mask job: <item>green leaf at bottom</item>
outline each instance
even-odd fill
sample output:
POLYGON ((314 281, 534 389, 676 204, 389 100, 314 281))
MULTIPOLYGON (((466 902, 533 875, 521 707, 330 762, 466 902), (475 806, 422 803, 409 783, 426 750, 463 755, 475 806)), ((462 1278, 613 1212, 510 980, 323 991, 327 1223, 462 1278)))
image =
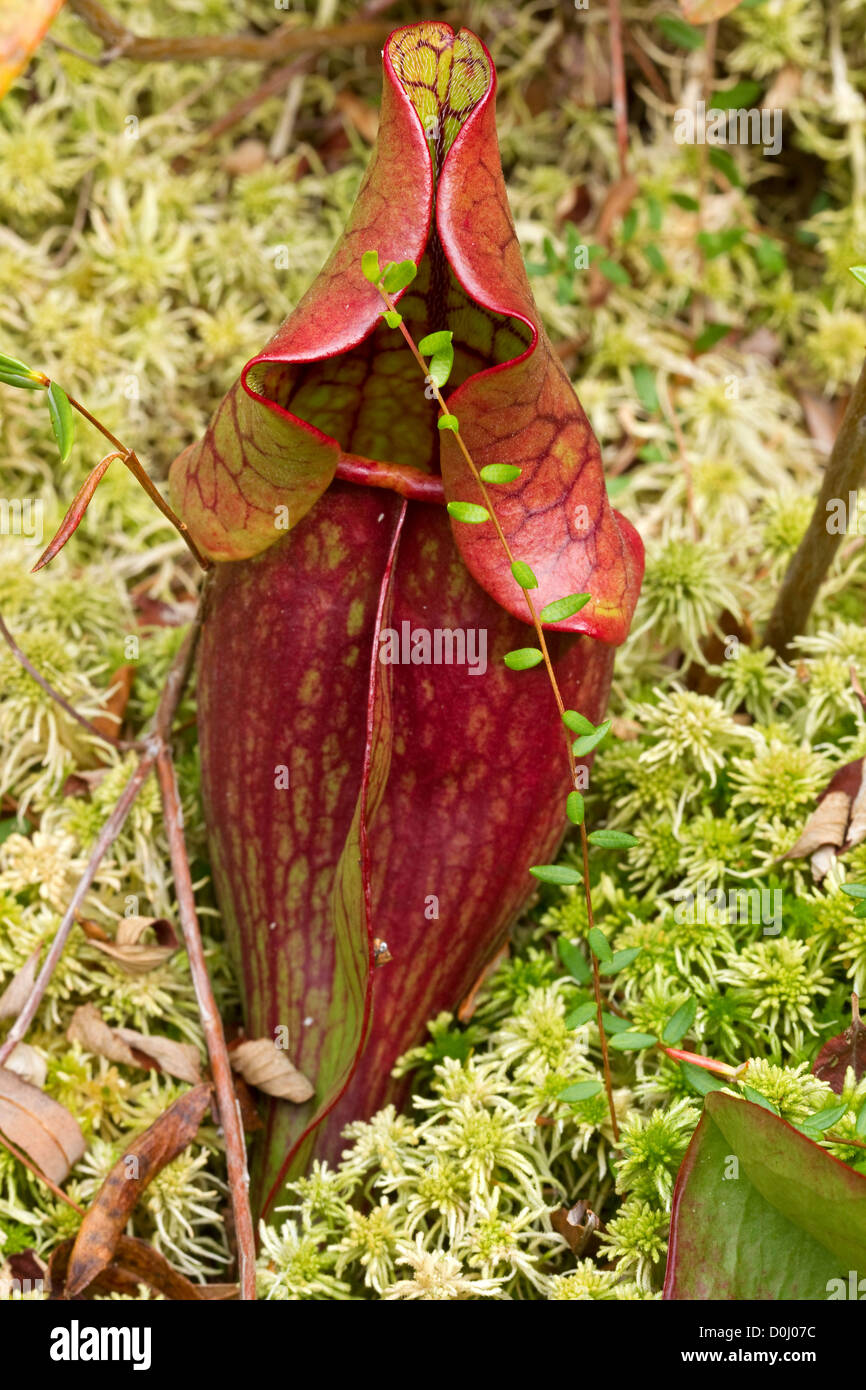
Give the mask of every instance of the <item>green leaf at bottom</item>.
POLYGON ((704 1113, 681 1167, 674 1196, 670 1245, 664 1295, 665 1300, 825 1300, 845 1297, 850 1270, 866 1271, 866 1179, 770 1112, 720 1091, 707 1096, 704 1113))

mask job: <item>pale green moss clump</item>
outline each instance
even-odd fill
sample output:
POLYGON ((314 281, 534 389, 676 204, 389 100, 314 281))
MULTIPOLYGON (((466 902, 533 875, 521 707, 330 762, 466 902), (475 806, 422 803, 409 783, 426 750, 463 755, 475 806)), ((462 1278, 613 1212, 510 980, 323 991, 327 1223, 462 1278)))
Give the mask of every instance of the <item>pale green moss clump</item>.
MULTIPOLYGON (((476 0, 465 19, 489 41, 500 72, 499 116, 505 173, 539 305, 555 338, 580 343, 565 360, 609 460, 626 446, 637 454, 610 490, 647 541, 647 577, 631 638, 617 658, 614 738, 598 753, 588 810, 593 823, 627 827, 639 840, 627 853, 593 852, 593 910, 615 949, 640 951, 606 986, 617 1009, 652 1034, 691 996, 698 1010, 684 1045, 732 1064, 749 1061, 748 1084, 795 1123, 823 1105, 829 1090, 809 1070, 822 1041, 845 1027, 849 991, 866 989, 866 928, 840 884, 866 876, 866 846, 836 861, 820 883, 791 851, 832 772, 866 752, 866 720, 849 671, 866 683, 866 549, 844 543, 790 665, 777 663, 756 639, 810 515, 823 460, 797 392, 845 393, 862 361, 864 292, 847 267, 866 262, 863 180, 866 67, 844 56, 862 49, 857 5, 770 0, 738 9, 718 27, 716 88, 754 77, 763 91, 792 64, 799 78, 786 95, 784 162, 811 155, 832 192, 804 209, 790 190, 773 199, 761 150, 743 146, 706 168, 694 148, 674 143, 668 112, 647 105, 629 155, 639 190, 601 258, 608 281, 600 304, 574 252, 595 233, 570 217, 578 187, 598 210, 617 174, 613 115, 572 80, 550 107, 527 99, 563 36, 556 17, 476 0), (724 889, 725 906, 689 912, 688 902, 724 889), (758 915, 737 911, 735 889, 758 892, 758 915), (699 334, 716 323, 726 335, 702 351, 699 334)), ((346 90, 375 105, 380 75, 360 50, 323 56, 300 88, 289 147, 239 173, 229 158, 242 138, 268 143, 289 107, 271 98, 216 141, 201 135, 257 82, 245 65, 91 65, 49 42, 0 108, 2 350, 55 374, 161 477, 173 457, 199 434, 216 399, 309 285, 350 210, 370 149, 335 99, 346 90), (84 179, 89 183, 82 227, 62 253, 84 179), (323 152, 315 143, 325 121, 347 141, 323 152)), ((588 925, 580 892, 546 888, 464 1028, 444 1014, 399 1067, 415 1078, 412 1102, 349 1126, 343 1160, 294 1184, 262 1241, 258 1286, 266 1299, 646 1299, 660 1296, 672 1186, 702 1104, 677 1065, 656 1048, 614 1057, 621 1149, 615 1149, 603 1095, 570 1104, 557 1098, 569 1084, 602 1076, 595 1023, 568 1024, 589 993, 564 972, 555 942, 583 943, 588 925), (582 1200, 602 1219, 600 1237, 574 1254, 554 1228, 553 1212, 582 1200)), ((101 452, 101 440, 86 427, 65 469, 30 393, 0 389, 4 492, 44 505, 44 537, 0 536, 0 611, 31 659, 81 713, 97 717, 124 664, 136 673, 126 718, 143 728, 183 632, 196 583, 181 543, 116 462, 73 541, 46 573, 27 571, 101 452)), ((0 992, 39 944, 48 941, 131 763, 68 720, 0 646, 0 992)), ((85 1204, 120 1151, 184 1089, 165 1074, 106 1062, 64 1037, 76 1005, 93 1001, 107 1021, 203 1045, 184 953, 132 977, 77 926, 28 1039, 45 1068, 44 1088, 80 1118, 89 1149, 65 1187, 85 1204)), ((221 1136, 207 1128, 145 1193, 131 1225, 194 1280, 229 1278, 221 1136)), ((111 933, 122 915, 176 913, 155 786, 148 785, 94 882, 84 914, 111 933)), ((78 1227, 76 1216, 0 1146, 0 1262, 25 1248, 45 1254, 78 1227)), ((211 973, 225 1018, 239 1014, 208 875, 193 731, 177 744, 182 796, 211 973)), ((139 32, 230 32, 262 16, 251 2, 112 3, 139 32)), ((580 12, 591 63, 607 63, 604 6, 580 12)), ((652 50, 676 102, 691 81, 688 57, 652 50)), ((73 48, 98 48, 66 12, 51 32, 73 48)), ((866 1088, 848 1078, 843 1138, 866 1088)), ((625 19, 640 36, 646 7, 626 2, 625 19)), ((836 1143, 832 1151, 863 1169, 856 1150, 836 1143)), ((355 11, 342 1, 328 8, 334 23, 355 11)), ((195 715, 188 695, 177 724, 195 715)))

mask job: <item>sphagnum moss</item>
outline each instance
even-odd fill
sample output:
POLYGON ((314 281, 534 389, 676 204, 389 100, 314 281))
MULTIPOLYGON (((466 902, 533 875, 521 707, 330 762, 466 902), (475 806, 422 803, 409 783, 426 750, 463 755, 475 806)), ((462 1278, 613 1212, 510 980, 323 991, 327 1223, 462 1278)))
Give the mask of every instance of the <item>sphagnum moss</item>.
MULTIPOLYGON (((558 338, 589 341, 568 360, 604 449, 619 448, 625 411, 640 463, 624 475, 616 504, 640 522, 652 559, 639 622, 616 667, 615 710, 630 733, 598 754, 592 814, 639 833, 639 845, 594 867, 593 911, 615 950, 642 949, 616 978, 616 1004, 650 1032, 691 993, 699 1003, 689 1044, 728 1063, 749 1060, 748 1084, 795 1122, 822 1106, 830 1091, 809 1072, 818 1044, 846 1024, 845 992, 866 982, 866 929, 838 884, 863 877, 866 851, 855 848, 820 885, 787 853, 833 771, 866 751, 863 713, 850 685, 849 666, 863 674, 866 553, 842 546, 791 667, 734 640, 719 655, 701 647, 710 630, 761 624, 808 520, 821 460, 791 383, 828 393, 850 386, 862 352, 862 290, 846 268, 866 261, 862 200, 864 69, 845 59, 861 42, 855 5, 833 6, 834 25, 806 0, 778 0, 734 11, 718 35, 717 81, 774 76, 793 63, 802 80, 787 109, 800 147, 821 161, 835 204, 806 211, 789 201, 766 237, 750 231, 765 169, 759 150, 737 150, 740 184, 700 186, 699 164, 651 111, 643 140, 633 128, 634 228, 616 228, 610 254, 629 268, 591 309, 587 274, 573 271, 574 225, 550 213, 579 184, 599 206, 610 184, 616 146, 610 113, 568 102, 532 115, 520 86, 546 74, 545 15, 526 9, 502 27, 495 4, 477 0, 467 21, 488 36, 504 79, 500 99, 506 177, 543 314, 558 338), (730 883, 773 880, 783 896, 780 937, 723 910, 717 920, 687 920, 675 896, 685 880, 730 883), (732 323, 740 334, 697 356, 682 311, 698 279, 707 320, 732 323), (708 224, 747 229, 736 245, 705 260, 694 245, 694 214, 673 196, 702 197, 708 224), (663 410, 637 400, 633 367, 653 370, 663 410), (690 663, 722 682, 713 694, 684 688, 690 663), (802 257, 786 234, 798 218, 809 252, 802 257), (683 462, 692 467, 692 515, 683 462), (520 54, 521 82, 506 80, 520 54)), ((699 1110, 680 1069, 657 1049, 617 1059, 623 1150, 612 1151, 603 1102, 556 1100, 566 1083, 601 1075, 597 1030, 565 1022, 583 995, 550 947, 557 937, 580 943, 588 927, 580 895, 545 888, 542 905, 517 933, 515 953, 486 984, 468 1027, 444 1015, 401 1065, 417 1077, 414 1102, 348 1128, 343 1162, 297 1182, 260 1248, 260 1295, 296 1299, 629 1299, 658 1297, 672 1176, 699 1110), (600 1256, 574 1258, 551 1227, 550 1210, 584 1197, 607 1224, 600 1256)), ((334 76, 374 101, 376 77, 352 57, 329 60, 301 92, 298 150, 237 178, 224 167, 234 134, 201 149, 183 176, 170 168, 250 85, 241 68, 92 66, 48 43, 0 110, 0 152, 19 177, 5 181, 0 276, 4 350, 55 371, 158 471, 200 431, 237 358, 298 298, 351 207, 366 157, 354 131, 342 166, 329 172, 304 138, 332 105, 334 76), (83 176, 92 177, 84 224, 58 266, 83 176)), ((144 584, 149 600, 174 605, 193 596, 181 545, 122 471, 110 471, 73 546, 44 576, 25 577, 38 550, 18 535, 0 539, 0 609, 28 654, 82 714, 97 715, 131 632, 141 639, 129 716, 138 730, 150 715, 181 630, 140 627, 130 594, 144 584)), ((55 931, 72 876, 124 771, 121 755, 93 747, 0 648, 0 791, 13 807, 0 843, 0 985, 55 931), (64 794, 70 776, 90 778, 88 796, 64 794)), ((202 1043, 189 977, 180 956, 135 982, 76 932, 48 991, 30 1040, 47 1065, 46 1090, 80 1116, 91 1148, 66 1185, 73 1200, 87 1201, 106 1166, 178 1093, 178 1082, 95 1058, 63 1035, 76 1005, 94 999, 109 1020, 202 1043)), ((132 1224, 195 1279, 223 1277, 224 1168, 218 1135, 208 1133, 141 1203, 132 1224)), ((15 392, 0 398, 8 495, 40 499, 49 533, 97 456, 98 438, 87 428, 62 474, 46 431, 15 392)), ((166 843, 146 793, 96 879, 87 910, 110 933, 132 898, 147 912, 172 910, 166 843)), ((43 1255, 77 1228, 77 1217, 0 1148, 0 1258, 32 1246, 43 1255)), ((254 7, 188 0, 184 16, 219 31, 239 28, 254 7)), ((203 846, 194 748, 178 753, 190 843, 203 846)), ((237 1016, 236 992, 214 922, 209 967, 226 1017, 237 1016)), ((254 110, 236 134, 268 141, 280 113, 279 99, 254 110)), ((686 78, 681 55, 666 54, 662 69, 676 97, 686 78)), ((156 0, 149 20, 156 33, 173 22, 168 0, 156 0)), ((81 27, 64 13, 52 32, 76 47, 81 27)), ((132 0, 115 0, 117 16, 141 24, 132 0)), ((625 21, 643 22, 641 6, 625 3, 625 21)))

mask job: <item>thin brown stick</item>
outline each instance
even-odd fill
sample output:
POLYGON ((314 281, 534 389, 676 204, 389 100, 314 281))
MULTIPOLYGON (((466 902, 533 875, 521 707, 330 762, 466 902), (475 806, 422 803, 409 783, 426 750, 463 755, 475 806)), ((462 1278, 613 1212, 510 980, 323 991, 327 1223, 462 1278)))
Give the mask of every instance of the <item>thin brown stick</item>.
POLYGON ((608 5, 609 14, 613 104, 616 128, 620 175, 621 180, 626 178, 628 173, 628 126, 627 95, 623 46, 623 27, 620 0, 609 0, 608 5))
POLYGON ((53 268, 60 269, 67 263, 75 248, 75 244, 83 228, 87 217, 88 207, 95 176, 94 169, 86 172, 81 182, 75 211, 72 224, 60 250, 52 262, 53 268))
POLYGON ((207 35, 171 38, 139 36, 119 22, 95 0, 70 0, 70 7, 104 46, 97 61, 104 64, 119 58, 144 62, 177 61, 197 61, 210 58, 270 63, 303 53, 319 54, 334 48, 381 42, 394 25, 377 19, 355 21, 325 28, 281 26, 266 34, 207 35))
POLYGON ((180 921, 216 1092, 216 1103, 225 1139, 227 1165, 239 1260, 240 1299, 255 1300, 255 1240, 249 1197, 249 1182, 243 1128, 235 1093, 225 1037, 207 969, 184 838, 182 812, 171 748, 171 726, 194 660, 207 594, 207 581, 197 614, 167 677, 154 722, 154 738, 157 744, 156 764, 180 921))
POLYGON ((182 824, 182 816, 176 775, 169 747, 166 743, 157 756, 157 769, 180 920, 190 965, 191 974, 215 1086, 217 1107, 225 1141, 227 1166, 238 1251, 240 1298, 247 1301, 255 1300, 255 1242, 249 1195, 249 1179, 240 1109, 236 1099, 222 1022, 215 1001, 204 954, 182 824))
MULTIPOLYGON (((23 668, 58 706, 72 719, 103 744, 112 742, 99 732, 95 725, 72 706, 31 663, 14 639, 0 613, 0 634, 15 658, 23 668)), ((128 744, 117 741, 114 746, 121 748, 129 747, 128 744)))
POLYGON ((155 750, 145 753, 129 779, 98 837, 86 867, 76 887, 41 969, 28 998, 0 1048, 0 1066, 4 1065, 11 1052, 24 1037, 38 1010, 45 992, 63 951, 79 910, 92 884, 104 856, 117 837, 137 796, 153 767, 156 755, 155 750))
POLYGON ((842 502, 846 510, 852 493, 856 496, 866 465, 866 362, 851 395, 842 423, 825 469, 824 478, 812 516, 805 534, 787 569, 763 636, 763 644, 771 648, 781 657, 788 657, 793 640, 804 632, 819 589, 845 534, 828 531, 828 507, 835 502, 842 502))

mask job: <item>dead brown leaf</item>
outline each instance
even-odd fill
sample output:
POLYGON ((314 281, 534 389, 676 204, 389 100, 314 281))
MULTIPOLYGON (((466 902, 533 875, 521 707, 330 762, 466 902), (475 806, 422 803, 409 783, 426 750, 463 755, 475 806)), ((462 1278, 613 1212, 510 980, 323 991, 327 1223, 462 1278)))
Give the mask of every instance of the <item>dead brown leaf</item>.
POLYGON ((89 1051, 118 1063, 146 1067, 154 1065, 171 1075, 194 1084, 201 1082, 199 1051, 195 1046, 156 1035, 146 1035, 131 1029, 108 1026, 92 1003, 77 1007, 67 1031, 67 1039, 78 1042, 89 1051))
POLYGON ((44 1057, 32 1045, 22 1042, 16 1045, 6 1060, 6 1067, 24 1080, 42 1091, 47 1075, 47 1063, 44 1057))
POLYGON ((267 160, 267 147, 261 140, 249 138, 240 141, 223 159, 223 168, 230 174, 236 176, 249 174, 255 172, 264 166, 267 160))
POLYGON ((92 929, 97 924, 89 924, 90 930, 82 923, 86 933, 98 950, 115 960, 127 973, 136 976, 145 974, 165 963, 178 948, 179 943, 171 923, 164 919, 136 916, 122 918, 118 923, 114 940, 104 939, 105 935, 100 928, 92 929), (142 942, 141 938, 147 930, 152 930, 157 939, 155 944, 142 942))
POLYGON ((694 25, 708 24, 722 18, 733 10, 740 4, 742 0, 680 0, 681 8, 686 19, 694 25))
POLYGON ((840 1034, 828 1040, 821 1049, 812 1067, 813 1074, 828 1085, 837 1094, 841 1094, 845 1081, 847 1069, 851 1067, 858 1082, 866 1073, 866 1030, 860 1018, 858 995, 852 996, 852 1021, 849 1027, 840 1034))
POLYGON ((864 775, 864 758, 859 758, 839 768, 818 798, 815 811, 810 815, 797 842, 784 858, 802 858, 810 855, 813 878, 818 882, 825 876, 837 851, 845 852, 863 841, 866 836, 866 779, 864 775))
POLYGON ((269 1095, 299 1104, 303 1103, 313 1096, 315 1088, 303 1074, 293 1066, 283 1050, 276 1047, 272 1039, 262 1038, 242 1042, 229 1050, 229 1056, 232 1066, 248 1084, 269 1095))
POLYGON ((87 1298, 114 1293, 138 1294, 138 1285, 143 1284, 172 1301, 203 1301, 216 1298, 222 1299, 237 1297, 237 1285, 198 1285, 193 1283, 171 1265, 153 1246, 137 1238, 121 1235, 117 1242, 115 1258, 90 1283, 82 1294, 70 1295, 66 1290, 69 1262, 75 1242, 73 1238, 63 1241, 51 1254, 48 1271, 52 1298, 65 1297, 82 1297, 87 1298))
POLYGON ((367 144, 374 145, 378 133, 379 121, 378 111, 349 91, 345 90, 336 95, 335 105, 367 144))
POLYGON ((0 997, 0 1019, 13 1018, 18 1016, 30 995, 37 975, 39 958, 42 950, 41 945, 36 947, 25 963, 16 973, 0 997))
POLYGON ((202 1083, 183 1094, 141 1135, 133 1141, 109 1173, 82 1221, 70 1256, 66 1291, 67 1297, 76 1297, 88 1287, 113 1259, 127 1221, 141 1194, 155 1176, 183 1151, 194 1138, 212 1099, 212 1086, 202 1083))
POLYGON ((778 109, 787 110, 798 96, 802 85, 803 73, 802 69, 792 64, 786 64, 776 75, 773 81, 761 99, 761 104, 764 109, 771 110, 778 109))
POLYGON ((551 1212, 551 1223, 554 1229, 565 1241, 573 1253, 579 1257, 596 1255, 600 1243, 600 1233, 603 1228, 600 1220, 584 1201, 578 1201, 570 1210, 563 1207, 551 1212))
POLYGON ((84 1155, 86 1144, 77 1120, 60 1104, 7 1068, 0 1068, 0 1131, 29 1157, 46 1176, 56 1184, 62 1183, 73 1165, 84 1155))
POLYGON ((108 694, 102 704, 102 710, 92 721, 95 728, 107 741, 116 741, 119 733, 132 689, 135 673, 135 667, 129 663, 117 669, 110 678, 108 694))
POLYGON ((851 799, 844 791, 837 790, 826 793, 808 818, 800 836, 785 858, 804 858, 824 846, 840 847, 845 841, 850 809, 852 804, 851 799))

